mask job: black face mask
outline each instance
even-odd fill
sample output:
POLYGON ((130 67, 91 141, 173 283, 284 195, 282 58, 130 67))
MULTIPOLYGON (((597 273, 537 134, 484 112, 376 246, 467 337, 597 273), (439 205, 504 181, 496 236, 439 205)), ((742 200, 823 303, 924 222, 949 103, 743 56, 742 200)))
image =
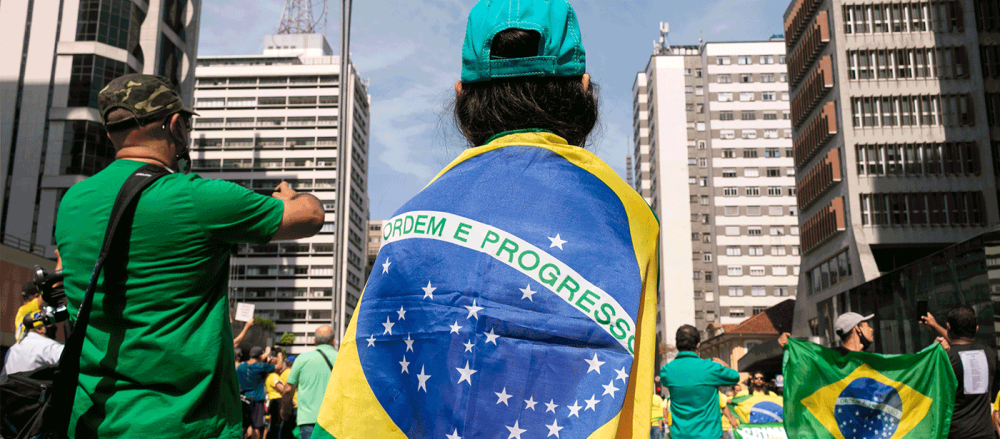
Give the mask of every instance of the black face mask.
POLYGON ((175 155, 175 160, 177 164, 177 168, 176 171, 187 175, 191 169, 191 165, 189 143, 189 139, 186 137, 178 137, 174 135, 173 131, 169 129, 169 120, 163 124, 163 129, 167 130, 168 134, 172 140, 174 140, 177 146, 177 152, 175 155))

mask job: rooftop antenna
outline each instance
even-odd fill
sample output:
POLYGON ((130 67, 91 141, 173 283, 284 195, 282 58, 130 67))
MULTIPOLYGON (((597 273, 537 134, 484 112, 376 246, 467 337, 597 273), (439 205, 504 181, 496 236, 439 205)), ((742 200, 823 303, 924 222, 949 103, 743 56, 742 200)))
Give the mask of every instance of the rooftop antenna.
POLYGON ((282 16, 278 29, 278 34, 311 34, 321 30, 325 32, 326 28, 327 14, 327 0, 285 0, 282 16), (319 10, 319 16, 315 19, 313 13, 314 9, 319 10))
POLYGON ((671 53, 671 47, 668 39, 669 29, 669 22, 660 22, 659 31, 660 29, 660 37, 658 43, 654 42, 656 54, 661 55, 665 55, 671 53))

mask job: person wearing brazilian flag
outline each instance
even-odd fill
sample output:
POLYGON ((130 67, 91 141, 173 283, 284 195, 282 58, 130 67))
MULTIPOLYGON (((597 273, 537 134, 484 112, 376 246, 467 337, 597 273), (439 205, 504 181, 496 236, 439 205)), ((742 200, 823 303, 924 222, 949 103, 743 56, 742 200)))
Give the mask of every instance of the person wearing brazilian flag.
POLYGON ((843 345, 836 349, 829 349, 816 344, 791 338, 786 332, 778 340, 784 348, 783 371, 785 379, 783 423, 788 437, 852 439, 901 438, 947 438, 953 410, 956 379, 947 355, 948 343, 943 337, 938 337, 933 344, 915 354, 901 355, 883 355, 865 352, 875 341, 875 330, 868 322, 874 315, 864 316, 850 311, 838 317, 834 325, 843 345))
POLYGON ((471 146, 389 219, 383 229, 383 246, 346 332, 317 420, 312 438, 410 438, 647 437, 650 432, 655 346, 658 223, 646 202, 605 163, 584 148, 598 118, 597 87, 587 72, 581 31, 572 7, 564 0, 482 0, 470 10, 463 50, 461 80, 455 84, 454 114, 458 127, 471 146))

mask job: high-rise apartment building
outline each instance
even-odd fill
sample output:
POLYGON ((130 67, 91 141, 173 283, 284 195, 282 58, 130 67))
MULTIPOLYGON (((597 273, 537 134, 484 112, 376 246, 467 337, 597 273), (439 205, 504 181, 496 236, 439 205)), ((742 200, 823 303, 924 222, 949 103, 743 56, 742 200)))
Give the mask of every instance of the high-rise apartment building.
POLYGON ((4 30, 4 44, 0 44, 0 59, 6 60, 0 67, 0 176, 4 192, 0 207, 0 232, 3 243, 54 259, 53 231, 59 200, 70 186, 98 172, 114 160, 115 152, 105 134, 97 107, 97 94, 113 78, 129 73, 157 74, 167 77, 177 85, 184 100, 190 102, 194 85, 194 62, 197 50, 201 0, 22 0, 0 2, 0 25, 4 30))
MULTIPOLYGON (((1000 52, 999 48, 1000 8, 995 0, 873 0, 859 1, 823 0, 793 0, 784 15, 794 140, 794 154, 800 211, 802 270, 794 322, 794 335, 819 335, 834 343, 832 324, 838 314, 854 309, 883 309, 872 297, 850 297, 850 289, 941 248, 977 234, 998 223, 997 153, 1000 137, 1000 52)), ((942 266, 942 282, 950 278, 947 271, 961 268, 942 266)), ((884 312, 909 312, 888 307, 884 312)))
POLYGON ((342 335, 359 299, 365 280, 368 204, 367 200, 369 103, 366 84, 353 69, 347 81, 339 79, 340 61, 321 34, 282 34, 265 36, 263 55, 199 57, 193 107, 201 116, 194 119, 192 169, 204 177, 228 180, 269 196, 280 181, 286 181, 296 190, 312 193, 320 199, 326 212, 326 221, 319 235, 301 240, 236 247, 232 263, 231 298, 256 304, 256 315, 274 320, 276 334, 291 333, 296 337, 290 352, 299 353, 311 347, 313 333, 320 324, 331 324, 342 335), (337 234, 345 234, 345 251, 336 251, 337 234), (343 154, 337 147, 340 135, 350 139, 343 154), (346 181, 348 190, 338 194, 338 174, 346 181), (340 283, 334 270, 343 270, 340 283), (353 114, 345 121, 341 114, 353 114))
POLYGON ((386 220, 368 220, 367 245, 367 260, 364 280, 366 282, 372 270, 377 259, 377 256, 383 243, 383 236, 382 231, 385 221, 386 220))
POLYGON ((693 324, 704 332, 710 325, 735 324, 795 294, 798 270, 797 223, 795 203, 794 172, 790 153, 791 139, 783 41, 779 39, 761 42, 709 43, 699 46, 658 46, 644 71, 638 73, 634 87, 635 185, 661 220, 661 279, 671 279, 661 283, 658 325, 660 342, 672 344, 676 328, 683 324, 693 324))

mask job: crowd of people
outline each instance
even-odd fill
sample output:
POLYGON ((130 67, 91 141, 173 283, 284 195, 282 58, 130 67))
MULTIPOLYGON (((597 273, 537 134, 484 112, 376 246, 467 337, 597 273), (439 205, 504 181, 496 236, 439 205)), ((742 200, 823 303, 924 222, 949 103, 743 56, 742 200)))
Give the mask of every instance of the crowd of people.
MULTIPOLYGON (((734 439, 733 430, 742 423, 763 422, 781 422, 781 418, 760 417, 755 421, 749 413, 734 415, 729 402, 741 396, 781 397, 782 389, 775 377, 769 377, 760 371, 752 371, 747 383, 740 382, 740 374, 719 358, 703 359, 698 356, 700 336, 696 328, 686 325, 678 329, 676 336, 677 357, 662 367, 659 377, 670 397, 654 395, 650 439, 734 439)), ((949 311, 946 326, 941 326, 930 312, 919 321, 935 333, 935 341, 945 350, 959 385, 954 396, 954 406, 947 435, 948 439, 994 439, 1000 436, 1000 375, 997 370, 998 360, 996 351, 976 340, 975 335, 978 330, 976 313, 970 306, 959 306, 949 311), (969 385, 968 374, 974 374, 976 385, 969 385)), ((834 350, 841 356, 869 350, 875 341, 875 329, 868 323, 875 315, 863 316, 852 311, 838 316, 834 326, 840 342, 834 350)), ((782 347, 787 347, 790 334, 784 333, 777 340, 782 347)))

